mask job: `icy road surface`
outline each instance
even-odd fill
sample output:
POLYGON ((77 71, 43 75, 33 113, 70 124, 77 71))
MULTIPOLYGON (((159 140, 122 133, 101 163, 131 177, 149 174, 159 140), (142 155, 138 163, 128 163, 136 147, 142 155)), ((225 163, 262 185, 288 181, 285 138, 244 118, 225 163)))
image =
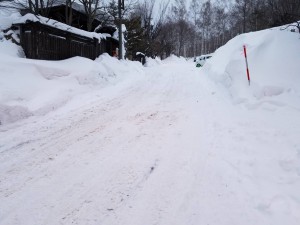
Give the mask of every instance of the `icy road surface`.
POLYGON ((230 98, 226 92, 211 82, 203 72, 191 63, 175 63, 146 68, 146 78, 134 81, 129 85, 120 88, 112 87, 98 92, 69 109, 65 107, 41 117, 32 117, 22 121, 0 127, 0 225, 51 225, 62 224, 99 225, 239 225, 298 225, 300 220, 300 178, 299 159, 300 155, 299 120, 280 119, 284 115, 288 118, 297 118, 298 111, 280 109, 276 104, 272 106, 274 110, 265 110, 258 105, 251 110, 231 103, 230 98))

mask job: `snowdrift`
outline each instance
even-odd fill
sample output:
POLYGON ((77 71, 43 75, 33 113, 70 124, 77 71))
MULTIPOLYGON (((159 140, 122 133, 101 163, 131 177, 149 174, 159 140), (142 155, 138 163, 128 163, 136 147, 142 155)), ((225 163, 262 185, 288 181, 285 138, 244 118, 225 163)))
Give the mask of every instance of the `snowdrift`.
POLYGON ((17 57, 18 47, 5 41, 4 45, 9 47, 11 53, 15 52, 15 57, 12 57, 7 54, 0 54, 0 112, 0 120, 2 125, 32 116, 44 115, 59 108, 64 106, 76 96, 101 89, 121 82, 126 83, 125 81, 141 78, 143 74, 142 66, 139 62, 120 61, 106 54, 102 55, 94 61, 80 57, 75 57, 67 60, 55 61, 32 60, 17 57))
POLYGON ((144 66, 147 67, 152 67, 157 66, 162 64, 162 60, 161 62, 160 58, 157 57, 153 59, 154 58, 148 57, 146 57, 146 62, 144 66))
POLYGON ((299 103, 300 91, 299 83, 300 83, 299 65, 300 59, 300 34, 287 31, 283 31, 278 28, 266 30, 239 35, 217 50, 212 58, 204 65, 204 70, 216 83, 221 84, 222 88, 226 89, 226 93, 230 95, 234 104, 243 103, 247 108, 251 109, 262 106, 268 109, 272 109, 277 106, 288 104, 293 107, 300 107, 299 103), (246 44, 251 81, 251 85, 249 87, 246 72, 246 66, 242 46, 246 44))
POLYGON ((172 55, 167 58, 163 60, 163 63, 167 64, 172 63, 185 63, 188 61, 183 57, 177 57, 176 55, 172 55))

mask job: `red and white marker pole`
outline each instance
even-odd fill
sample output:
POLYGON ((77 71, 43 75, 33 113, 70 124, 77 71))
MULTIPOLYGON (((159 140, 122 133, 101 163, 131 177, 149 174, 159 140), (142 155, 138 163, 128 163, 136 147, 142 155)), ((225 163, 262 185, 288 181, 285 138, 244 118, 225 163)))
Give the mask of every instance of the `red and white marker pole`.
POLYGON ((250 75, 248 65, 247 56, 246 47, 244 44, 243 49, 244 47, 244 53, 246 65, 247 76, 249 84, 250 87, 250 75))

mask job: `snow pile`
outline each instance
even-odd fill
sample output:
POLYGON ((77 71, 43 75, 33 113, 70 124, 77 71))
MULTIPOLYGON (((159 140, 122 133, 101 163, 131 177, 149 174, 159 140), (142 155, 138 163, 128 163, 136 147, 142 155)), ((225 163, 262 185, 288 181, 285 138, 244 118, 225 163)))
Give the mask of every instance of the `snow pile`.
POLYGON ((204 68, 208 75, 218 83, 220 83, 228 89, 234 103, 245 103, 246 107, 251 109, 256 106, 252 104, 261 104, 268 100, 273 100, 274 95, 278 101, 276 104, 280 105, 288 103, 294 107, 299 107, 300 87, 299 85, 300 81, 299 67, 300 57, 300 45, 299 34, 290 32, 284 32, 277 29, 267 30, 240 35, 230 41, 224 46, 218 49, 213 57, 207 63, 204 68), (246 44, 251 81, 251 84, 249 88, 246 72, 246 65, 242 46, 246 44))
POLYGON ((11 39, 13 39, 17 42, 19 42, 19 38, 16 33, 18 33, 15 31, 10 29, 14 21, 21 17, 20 13, 13 11, 15 10, 9 9, 11 10, 0 10, 0 53, 18 57, 24 57, 24 53, 21 47, 17 46, 18 45, 13 44, 11 39))
POLYGON ((11 40, 6 40, 4 37, 1 41, 1 32, 0 35, 0 54, 15 57, 24 57, 25 55, 22 48, 19 46, 11 42, 11 40))
POLYGON ((185 58, 181 56, 179 57, 175 55, 172 55, 162 61, 164 64, 175 63, 186 63, 186 59, 185 58))
MULTIPOLYGON (((206 224, 299 224, 300 206, 299 196, 300 184, 300 143, 299 139, 300 129, 300 75, 299 71, 300 53, 300 37, 298 33, 283 31, 278 28, 239 35, 217 50, 212 58, 200 69, 199 76, 204 82, 208 77, 211 82, 205 85, 211 92, 213 97, 210 108, 214 109, 211 115, 215 121, 213 126, 215 138, 211 146, 214 159, 208 172, 209 180, 215 180, 220 179, 225 186, 219 187, 217 181, 209 192, 215 193, 206 199, 210 207, 204 209, 211 218, 223 218, 206 224), (246 73, 246 65, 242 46, 246 44, 251 81, 251 85, 249 86, 246 73), (224 193, 223 197, 217 196, 218 190, 224 193), (245 213, 236 213, 240 210, 245 213)), ((203 109, 206 113, 209 109, 203 109)))
MULTIPOLYGON (((24 59, 13 57, 0 53, 0 118, 1 124, 5 124, 19 120, 34 115, 42 115, 55 110, 65 105, 76 96, 110 86, 122 81, 132 80, 142 76, 142 67, 139 63, 126 61, 121 62, 116 59, 104 54, 94 61, 80 57, 75 57, 67 60, 59 61, 48 61, 24 59)), ((16 51, 16 48, 5 42, 4 45, 9 49, 16 51)), ((0 44, 0 49, 1 53, 4 48, 0 44)))
POLYGON ((5 10, 0 10, 0 32, 2 29, 2 31, 10 28, 15 20, 16 20, 21 17, 20 13, 15 10, 11 9, 3 9, 5 10))
POLYGON ((157 57, 153 59, 154 58, 148 57, 146 57, 146 62, 144 66, 146 67, 150 67, 157 66, 162 64, 162 60, 161 62, 160 58, 157 57))
POLYGON ((300 21, 299 21, 286 25, 280 26, 278 27, 272 28, 270 29, 275 29, 283 31, 293 32, 300 33, 300 21))

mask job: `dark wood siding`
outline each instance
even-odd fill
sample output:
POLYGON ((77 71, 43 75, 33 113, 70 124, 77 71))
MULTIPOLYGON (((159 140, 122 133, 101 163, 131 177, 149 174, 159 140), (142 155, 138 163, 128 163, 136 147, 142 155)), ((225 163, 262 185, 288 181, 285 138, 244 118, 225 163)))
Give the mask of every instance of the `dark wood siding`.
POLYGON ((100 41, 96 38, 92 38, 86 37, 44 25, 37 22, 32 22, 24 24, 19 24, 20 28, 20 36, 21 44, 24 50, 26 57, 34 59, 55 60, 60 60, 65 59, 76 56, 80 56, 92 59, 93 60, 101 54, 105 52, 111 55, 114 50, 118 47, 117 41, 109 37, 100 41))

